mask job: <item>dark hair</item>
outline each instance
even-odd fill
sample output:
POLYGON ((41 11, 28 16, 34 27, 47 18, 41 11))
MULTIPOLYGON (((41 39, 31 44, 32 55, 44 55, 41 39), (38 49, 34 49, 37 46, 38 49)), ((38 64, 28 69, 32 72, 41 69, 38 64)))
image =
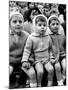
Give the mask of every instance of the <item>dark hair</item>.
POLYGON ((36 7, 32 8, 31 8, 28 10, 27 19, 29 22, 32 22, 30 16, 33 10, 39 11, 38 12, 38 14, 41 14, 40 10, 36 7))
POLYGON ((35 21, 36 25, 39 21, 46 22, 47 22, 45 18, 42 16, 38 16, 35 21))
MULTIPOLYGON (((32 2, 27 2, 28 9, 29 8, 31 7, 29 6, 32 2)), ((34 3, 35 2, 33 2, 33 3, 34 3)), ((34 5, 35 7, 35 4, 34 5)))

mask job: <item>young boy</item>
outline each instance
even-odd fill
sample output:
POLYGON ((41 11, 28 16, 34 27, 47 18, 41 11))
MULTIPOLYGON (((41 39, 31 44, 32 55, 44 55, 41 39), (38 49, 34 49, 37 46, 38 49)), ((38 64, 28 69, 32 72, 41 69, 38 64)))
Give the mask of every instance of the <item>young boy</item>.
MULTIPOLYGON (((53 67, 50 63, 49 61, 50 59, 49 60, 50 56, 50 43, 51 41, 49 36, 45 33, 47 29, 47 18, 43 15, 40 14, 40 15, 35 16, 33 20, 33 22, 34 32, 30 35, 29 36, 26 43, 24 50, 22 62, 22 68, 27 61, 28 61, 31 54, 33 53, 34 57, 34 60, 32 62, 33 64, 35 69, 36 70, 32 69, 30 75, 32 77, 30 81, 30 87, 38 87, 36 86, 41 87, 41 82, 43 75, 44 71, 43 67, 46 68, 46 69, 48 73, 48 86, 50 84, 53 77, 52 74, 53 76, 53 67), (36 72, 38 73, 37 74, 37 75, 36 77, 36 72), (35 70, 37 71, 35 72, 35 70), (36 78, 37 76, 37 79, 36 78)), ((25 65, 26 66, 28 67, 28 64, 25 65)))
POLYGON ((59 28, 60 26, 60 22, 57 16, 55 15, 53 15, 49 17, 48 21, 48 25, 52 33, 51 35, 50 33, 50 35, 52 42, 53 58, 53 59, 50 60, 51 63, 55 68, 57 80, 58 85, 63 85, 62 77, 61 70, 60 61, 63 69, 63 78, 65 78, 66 66, 65 53, 65 36, 62 35, 58 33, 59 28))
POLYGON ((18 12, 14 12, 14 11, 10 13, 9 22, 9 29, 10 29, 9 33, 10 31, 9 36, 9 65, 10 63, 9 70, 9 74, 11 75, 14 69, 20 67, 21 67, 21 61, 22 57, 25 44, 29 34, 23 30, 23 26, 24 20, 23 16, 18 12))
MULTIPOLYGON (((60 15, 58 9, 56 8, 52 8, 50 11, 50 16, 53 15, 54 15, 58 16, 59 19, 59 15, 60 15)), ((58 33, 62 35, 65 35, 63 26, 61 24, 59 27, 58 33)), ((51 32, 48 27, 47 33, 50 34, 51 34, 51 32)))

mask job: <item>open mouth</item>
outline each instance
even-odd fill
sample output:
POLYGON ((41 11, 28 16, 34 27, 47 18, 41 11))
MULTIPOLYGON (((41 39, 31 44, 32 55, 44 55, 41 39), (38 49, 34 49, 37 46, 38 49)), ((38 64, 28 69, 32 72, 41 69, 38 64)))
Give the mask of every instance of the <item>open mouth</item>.
POLYGON ((42 31, 42 33, 46 31, 42 30, 41 33, 42 31))
POLYGON ((16 27, 16 29, 21 29, 21 27, 16 27))
POLYGON ((40 33, 42 34, 46 32, 42 31, 40 33))
POLYGON ((59 30, 57 29, 53 30, 56 32, 59 30))

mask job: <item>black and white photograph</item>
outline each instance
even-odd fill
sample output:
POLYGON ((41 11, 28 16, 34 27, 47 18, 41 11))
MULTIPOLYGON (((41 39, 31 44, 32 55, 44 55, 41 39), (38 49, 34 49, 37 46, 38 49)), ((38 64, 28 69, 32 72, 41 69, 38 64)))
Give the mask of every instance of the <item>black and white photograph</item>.
POLYGON ((19 1, 9 0, 9 20, 8 18, 9 24, 9 89, 32 88, 49 87, 62 86, 66 86, 67 82, 66 84, 67 79, 66 77, 67 69, 66 71, 67 66, 66 51, 66 34, 67 36, 66 29, 66 18, 67 20, 66 13, 67 6, 66 4, 56 3, 43 2, 43 1, 41 2, 38 0, 38 2, 32 2, 24 0, 19 1))

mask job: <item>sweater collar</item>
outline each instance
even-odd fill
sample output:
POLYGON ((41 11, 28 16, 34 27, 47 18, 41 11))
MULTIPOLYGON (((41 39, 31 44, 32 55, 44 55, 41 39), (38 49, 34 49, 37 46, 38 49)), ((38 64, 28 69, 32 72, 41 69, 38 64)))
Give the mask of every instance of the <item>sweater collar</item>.
POLYGON ((16 35, 21 36, 22 34, 22 32, 15 32, 11 30, 10 31, 11 36, 12 35, 16 35))
POLYGON ((34 32, 33 34, 32 32, 32 36, 39 37, 44 37, 48 34, 45 33, 44 35, 39 34, 34 32))
POLYGON ((50 35, 62 35, 58 33, 56 34, 54 34, 52 31, 50 34, 50 35))

